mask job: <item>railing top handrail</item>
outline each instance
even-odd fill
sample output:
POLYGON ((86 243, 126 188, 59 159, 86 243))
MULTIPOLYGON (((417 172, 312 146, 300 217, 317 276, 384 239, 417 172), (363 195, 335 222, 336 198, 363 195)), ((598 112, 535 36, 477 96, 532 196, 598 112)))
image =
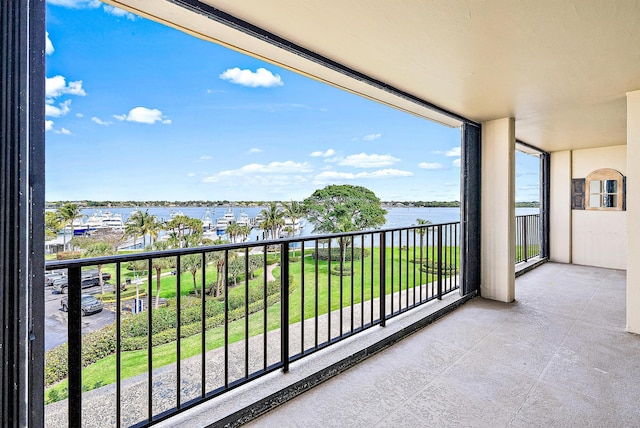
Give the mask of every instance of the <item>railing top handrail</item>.
POLYGON ((443 223, 419 225, 400 227, 364 230, 351 232, 312 235, 249 242, 224 244, 146 252, 135 254, 118 255, 79 259, 50 261, 46 262, 45 269, 50 270, 101 265, 103 264, 120 263, 168 257, 183 256, 194 254, 200 254, 217 251, 236 250, 258 247, 278 246, 289 243, 296 243, 310 241, 318 241, 337 238, 395 232, 399 231, 421 229, 434 229, 438 227, 460 224, 460 222, 443 223))

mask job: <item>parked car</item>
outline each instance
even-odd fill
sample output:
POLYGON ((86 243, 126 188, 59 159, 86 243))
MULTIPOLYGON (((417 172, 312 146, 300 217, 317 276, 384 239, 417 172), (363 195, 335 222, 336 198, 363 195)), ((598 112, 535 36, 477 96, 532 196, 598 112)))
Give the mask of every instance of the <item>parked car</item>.
POLYGON ((52 286, 55 280, 59 279, 65 276, 66 275, 62 272, 56 271, 53 271, 49 272, 45 272, 45 280, 44 285, 47 286, 52 286))
MULTIPOLYGON (((97 268, 92 270, 82 271, 81 286, 83 288, 87 288, 99 285, 99 277, 97 268)), ((53 285, 53 293, 62 293, 64 294, 68 292, 68 278, 69 277, 65 276, 58 279, 54 280, 53 285)), ((111 279, 111 274, 103 271, 102 276, 104 281, 111 279)))
MULTIPOLYGON (((91 314, 101 312, 103 309, 103 302, 99 300, 92 295, 86 294, 81 295, 81 304, 82 316, 90 315, 91 314)), ((68 297, 64 297, 61 301, 61 307, 64 312, 68 312, 68 297)))

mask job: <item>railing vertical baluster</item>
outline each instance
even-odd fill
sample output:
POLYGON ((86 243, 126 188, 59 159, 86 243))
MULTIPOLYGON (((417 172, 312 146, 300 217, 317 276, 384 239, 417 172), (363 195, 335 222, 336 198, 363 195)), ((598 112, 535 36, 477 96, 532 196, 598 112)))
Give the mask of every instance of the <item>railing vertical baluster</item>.
MULTIPOLYGON (((148 350, 147 360, 148 368, 148 416, 149 422, 153 420, 153 344, 152 335, 153 337, 152 324, 152 318, 153 314, 151 310, 152 292, 151 293, 152 275, 151 271, 152 269, 152 259, 148 259, 147 264, 147 306, 148 350)), ((179 279, 180 265, 180 257, 178 257, 177 264, 178 277, 179 279)))
MULTIPOLYGON (((181 299, 181 284, 180 277, 178 274, 176 281, 176 406, 179 410, 181 406, 181 309, 182 302, 181 299)), ((180 268, 176 270, 180 273, 180 268)), ((151 312, 151 305, 149 309, 151 312)))
POLYGON ((405 267, 406 273, 405 277, 406 285, 406 309, 410 308, 409 307, 409 264, 410 266, 409 259, 409 249, 410 245, 409 234, 409 229, 407 229, 406 232, 406 260, 405 267))
POLYGON ((415 264, 416 260, 416 230, 414 227, 413 232, 413 304, 415 307, 416 303, 416 268, 415 264))
POLYGON ((331 244, 332 240, 330 238, 328 241, 328 249, 327 272, 327 286, 328 290, 327 297, 327 302, 328 306, 327 311, 327 336, 328 334, 327 342, 331 342, 331 327, 332 315, 331 296, 332 292, 331 269, 331 261, 332 257, 331 252, 331 244))
POLYGON ((380 250, 380 263, 379 294, 380 316, 380 325, 385 328, 386 324, 386 256, 386 232, 380 232, 380 238, 379 242, 380 250))
POLYGON ((121 348, 121 315, 122 310, 121 305, 121 264, 119 261, 116 265, 116 300, 115 307, 116 327, 115 331, 116 337, 116 427, 121 427, 121 348))
MULTIPOLYGON (((420 240, 420 252, 419 250, 420 258, 419 274, 420 290, 419 294, 421 303, 423 300, 423 294, 422 296, 423 288, 423 265, 424 261, 423 256, 423 238, 424 234, 428 232, 428 229, 422 227, 419 232, 420 240)), ((426 289, 427 293, 427 299, 428 297, 428 289, 426 289)), ((428 277, 428 271, 427 273, 427 279, 428 277)))
POLYGON ((437 279, 438 295, 438 299, 441 300, 443 292, 442 287, 442 250, 443 252, 442 243, 442 236, 443 232, 442 225, 439 225, 437 230, 438 236, 437 241, 438 239, 437 254, 438 258, 437 267, 437 279))
POLYGON ((374 298, 375 294, 374 289, 374 282, 375 278, 374 269, 374 251, 375 249, 374 236, 373 232, 370 236, 371 241, 370 274, 371 279, 370 284, 370 302, 371 310, 370 317, 371 325, 373 325, 374 319, 374 298))
POLYGON ((280 286, 281 294, 281 357, 283 365, 283 371, 288 373, 289 367, 289 286, 289 261, 288 242, 281 244, 281 288, 280 286))
MULTIPOLYGON (((392 316, 394 313, 394 295, 395 291, 394 270, 394 244, 395 236, 393 230, 391 233, 391 244, 390 251, 391 255, 390 260, 391 273, 390 277, 391 285, 391 298, 390 302, 391 306, 390 315, 392 316)), ((385 262, 386 264, 386 259, 385 262)))
POLYGON ((82 327, 81 318, 82 314, 81 309, 81 266, 67 268, 68 282, 67 288, 68 294, 68 377, 68 414, 70 427, 80 427, 82 423, 82 327))
POLYGON ((263 370, 266 371, 268 363, 268 343, 267 339, 268 327, 268 320, 267 316, 268 308, 268 295, 267 291, 268 285, 268 275, 267 252, 267 248, 266 244, 263 248, 263 303, 264 301, 263 310, 263 370))
POLYGON ((249 247, 245 247, 245 269, 244 273, 245 277, 244 286, 245 284, 245 292, 244 296, 245 302, 245 321, 244 325, 245 329, 244 340, 245 338, 245 379, 248 379, 249 375, 249 247))
MULTIPOLYGON (((340 303, 339 314, 339 329, 340 333, 339 336, 342 337, 343 333, 343 305, 344 307, 343 296, 344 286, 343 275, 344 265, 343 261, 345 256, 344 251, 345 242, 346 241, 342 240, 347 238, 340 238, 340 261, 339 266, 340 270, 339 279, 339 299, 340 303)), ((328 274, 331 275, 331 272, 328 274)))
POLYGON ((304 354, 305 348, 305 309, 305 280, 304 251, 304 241, 300 241, 301 253, 300 259, 301 267, 301 328, 301 355, 304 354))
POLYGON ((403 311, 402 310, 402 281, 403 277, 402 272, 403 274, 402 265, 402 247, 403 249, 402 240, 402 231, 398 231, 399 242, 398 245, 399 258, 398 265, 398 272, 399 278, 398 283, 399 287, 398 300, 399 312, 403 311))
POLYGON ((229 250, 224 250, 224 278, 223 276, 224 286, 224 385, 225 389, 228 389, 229 383, 229 314, 229 289, 228 284, 229 262, 229 250))
POLYGON ((350 267, 351 289, 351 296, 350 300, 351 314, 351 321, 350 330, 352 334, 354 330, 354 313, 355 309, 354 304, 354 266, 355 262, 354 257, 354 245, 355 239, 350 237, 351 241, 351 260, 350 267))
POLYGON ((315 279, 315 326, 315 349, 319 348, 318 347, 319 337, 319 313, 318 315, 319 308, 319 277, 318 266, 319 262, 318 241, 317 238, 314 243, 315 258, 315 273, 314 271, 315 279))
POLYGON ((528 260, 527 231, 528 224, 526 216, 524 219, 523 217, 523 245, 524 261, 527 262, 528 260))
POLYGON ((205 295, 206 277, 206 270, 207 262, 206 253, 202 252, 202 281, 201 304, 201 397, 204 398, 206 394, 206 299, 205 295))
POLYGON ((365 266, 364 262, 365 256, 365 248, 364 233, 361 236, 361 273, 360 278, 361 276, 361 282, 360 286, 361 294, 360 298, 361 314, 360 321, 361 319, 361 327, 363 328, 365 324, 364 317, 364 303, 365 299, 364 288, 365 266))

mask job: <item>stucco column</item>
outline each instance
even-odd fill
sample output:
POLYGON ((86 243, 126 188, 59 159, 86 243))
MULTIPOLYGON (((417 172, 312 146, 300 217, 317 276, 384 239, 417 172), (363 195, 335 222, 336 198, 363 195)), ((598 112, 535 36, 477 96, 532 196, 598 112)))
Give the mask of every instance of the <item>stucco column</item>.
POLYGON ((627 212, 628 220, 627 233, 627 300, 626 311, 627 323, 626 328, 628 332, 640 333, 640 222, 636 220, 640 218, 640 193, 635 193, 640 187, 640 171, 638 167, 640 163, 640 90, 627 93, 627 212))
POLYGON ((482 153, 481 234, 482 238, 481 247, 481 293, 482 297, 509 303, 515 299, 515 122, 513 118, 504 118, 482 123, 482 153))
POLYGON ((572 240, 572 223, 571 200, 572 166, 572 151, 559 151, 551 153, 551 162, 550 205, 551 209, 550 216, 550 260, 555 262, 566 263, 572 263, 572 258, 571 248, 572 240))

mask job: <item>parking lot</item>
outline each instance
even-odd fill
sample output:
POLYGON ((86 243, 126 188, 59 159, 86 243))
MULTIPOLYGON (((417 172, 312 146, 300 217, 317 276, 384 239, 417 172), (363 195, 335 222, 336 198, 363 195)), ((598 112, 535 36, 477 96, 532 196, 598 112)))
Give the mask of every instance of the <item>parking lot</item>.
MULTIPOLYGON (((67 295, 63 294, 53 294, 51 285, 44 288, 45 298, 45 351, 68 341, 67 340, 67 326, 68 314, 62 311, 60 303, 61 299, 67 295)), ((83 334, 99 329, 111 323, 115 322, 115 313, 105 307, 101 312, 82 317, 82 328, 83 334)), ((100 293, 100 286, 85 288, 82 290, 83 294, 93 294, 100 293)))

